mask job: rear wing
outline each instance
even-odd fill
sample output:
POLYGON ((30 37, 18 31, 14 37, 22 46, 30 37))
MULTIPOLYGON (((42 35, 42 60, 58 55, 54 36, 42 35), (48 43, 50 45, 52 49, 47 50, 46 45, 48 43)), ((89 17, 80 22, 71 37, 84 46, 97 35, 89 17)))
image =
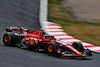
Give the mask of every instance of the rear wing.
POLYGON ((22 31, 29 31, 26 27, 22 26, 21 27, 19 26, 15 27, 9 26, 6 28, 6 32, 19 31, 21 31, 22 34, 22 31))

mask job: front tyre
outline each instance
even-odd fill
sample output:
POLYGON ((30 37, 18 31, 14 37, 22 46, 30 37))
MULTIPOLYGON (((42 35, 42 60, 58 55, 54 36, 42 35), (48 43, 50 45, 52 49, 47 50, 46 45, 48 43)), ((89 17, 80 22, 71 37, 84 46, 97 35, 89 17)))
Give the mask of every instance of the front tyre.
POLYGON ((71 45, 80 52, 84 52, 84 48, 82 44, 77 42, 75 42, 71 45))
POLYGON ((50 54, 50 56, 53 55, 58 55, 57 51, 59 51, 60 47, 59 49, 59 44, 55 42, 51 42, 47 44, 46 49, 46 50, 49 56, 50 54))

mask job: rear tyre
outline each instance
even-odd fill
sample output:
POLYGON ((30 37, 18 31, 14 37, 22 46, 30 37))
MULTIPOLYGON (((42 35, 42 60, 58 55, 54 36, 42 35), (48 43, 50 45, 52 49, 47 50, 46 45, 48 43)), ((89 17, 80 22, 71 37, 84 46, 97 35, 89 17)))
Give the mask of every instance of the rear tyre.
POLYGON ((75 42, 71 45, 80 52, 84 52, 84 48, 82 44, 77 42, 75 42))
POLYGON ((3 42, 5 46, 14 46, 15 43, 16 45, 16 40, 17 36, 15 36, 15 34, 11 32, 7 33, 5 33, 3 37, 3 42))

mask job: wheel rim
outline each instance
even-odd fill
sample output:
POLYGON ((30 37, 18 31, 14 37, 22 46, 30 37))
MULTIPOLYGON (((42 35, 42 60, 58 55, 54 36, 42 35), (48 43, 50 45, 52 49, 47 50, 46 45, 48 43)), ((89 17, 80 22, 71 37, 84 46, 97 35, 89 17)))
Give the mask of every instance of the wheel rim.
POLYGON ((9 36, 7 35, 5 35, 4 40, 4 42, 9 42, 9 36))
POLYGON ((53 45, 49 45, 48 48, 48 52, 51 52, 49 53, 53 52, 54 48, 53 45))

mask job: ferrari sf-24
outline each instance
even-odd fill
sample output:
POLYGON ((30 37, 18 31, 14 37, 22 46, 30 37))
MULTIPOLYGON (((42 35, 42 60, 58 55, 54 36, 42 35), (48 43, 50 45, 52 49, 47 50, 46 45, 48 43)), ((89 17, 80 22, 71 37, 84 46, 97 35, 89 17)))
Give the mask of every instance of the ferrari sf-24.
POLYGON ((16 46, 18 47, 27 49, 37 51, 41 51, 47 53, 49 55, 54 55, 60 57, 81 57, 92 56, 92 54, 90 50, 88 49, 84 49, 83 45, 82 44, 78 42, 74 42, 73 44, 66 43, 61 41, 61 39, 56 39, 55 36, 49 35, 47 35, 44 31, 44 30, 33 31, 29 31, 26 27, 18 27, 20 26, 16 27, 12 27, 10 26, 6 28, 6 32, 3 36, 3 41, 4 45, 9 46, 16 46))

